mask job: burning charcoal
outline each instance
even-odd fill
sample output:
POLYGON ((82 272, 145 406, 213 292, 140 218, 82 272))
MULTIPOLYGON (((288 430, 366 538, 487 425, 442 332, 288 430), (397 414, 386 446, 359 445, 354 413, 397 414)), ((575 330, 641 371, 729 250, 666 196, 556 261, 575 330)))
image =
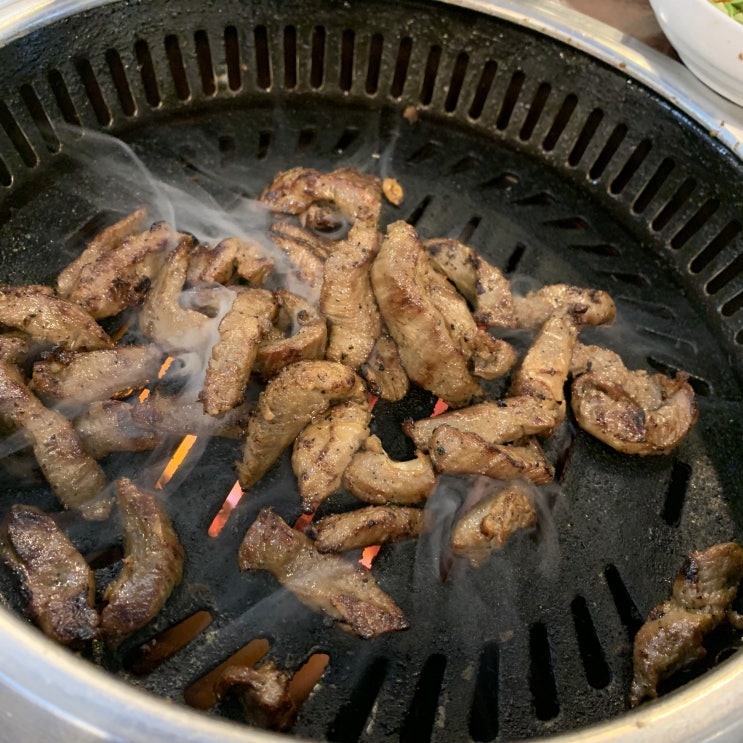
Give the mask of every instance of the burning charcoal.
POLYGON ((135 422, 132 413, 135 404, 112 400, 94 402, 84 413, 75 419, 74 428, 88 454, 96 459, 100 459, 115 451, 145 451, 154 449, 161 440, 161 434, 141 427, 135 422))
POLYGON ((156 616, 182 577, 184 557, 183 549, 173 529, 169 516, 154 495, 142 491, 127 478, 122 478, 115 483, 124 530, 124 566, 118 578, 106 588, 103 598, 106 605, 101 614, 101 630, 108 643, 113 646, 117 645, 128 635, 144 626, 156 616))
POLYGON ((596 325, 612 322, 617 314, 613 299, 604 291, 581 288, 564 284, 543 286, 540 290, 530 292, 523 298, 514 298, 515 309, 518 327, 535 329, 541 327, 554 312, 567 312, 573 316, 577 323, 584 325, 596 325))
POLYGON ((687 562, 674 580, 672 598, 655 607, 635 637, 633 656, 634 675, 630 691, 630 704, 634 707, 647 698, 657 698, 658 684, 678 671, 691 665, 706 656, 706 651, 702 644, 705 637, 721 623, 727 621, 738 629, 743 629, 743 617, 730 609, 743 576, 743 548, 734 543, 721 543, 704 551, 692 552, 687 562))
POLYGON ((290 672, 280 670, 270 661, 265 661, 259 669, 243 666, 229 666, 220 677, 215 686, 215 693, 219 699, 232 692, 238 696, 247 722, 258 727, 265 728, 281 732, 290 730, 293 726, 298 712, 297 705, 288 690, 293 676, 290 672))
POLYGON ((60 413, 46 408, 28 388, 16 367, 0 361, 0 418, 22 430, 31 445, 40 468, 59 500, 68 508, 82 508, 86 505, 85 515, 91 518, 104 517, 107 510, 105 504, 100 504, 100 510, 92 501, 103 492, 107 485, 104 473, 92 457, 86 453, 71 424, 60 413))
POLYGON ((368 358, 360 368, 359 372, 366 381, 371 393, 380 398, 393 402, 401 401, 409 391, 409 380, 401 361, 398 348, 394 340, 384 331, 377 340, 368 358))
POLYGON ((315 610, 324 612, 342 627, 365 639, 370 639, 386 632, 405 629, 409 626, 402 612, 392 599, 379 588, 370 572, 336 555, 323 555, 318 552, 309 538, 288 526, 283 520, 269 509, 263 509, 246 534, 239 551, 239 565, 242 570, 255 569, 268 570, 303 603, 315 610))
POLYGON ((364 450, 354 456, 343 477, 343 485, 359 499, 367 503, 378 505, 392 504, 401 505, 414 505, 424 502, 433 491, 436 485, 436 477, 430 458, 420 451, 416 451, 415 459, 407 461, 393 461, 384 450, 379 437, 371 436, 365 441, 364 450))
POLYGON ((554 468, 546 459, 538 442, 531 437, 524 445, 511 444, 501 445, 490 444, 475 434, 461 431, 451 426, 445 425, 437 428, 432 435, 429 447, 429 454, 436 470, 443 473, 460 475, 467 474, 478 474, 499 479, 511 479, 523 477, 537 484, 546 484, 552 481, 554 474, 554 468))
POLYGON ((218 325, 219 339, 212 349, 202 392, 200 396, 206 414, 218 416, 236 407, 242 402, 261 340, 272 327, 272 322, 277 310, 276 303, 271 292, 261 289, 239 288, 233 303, 218 325))
POLYGON ((237 276, 255 285, 262 285, 275 266, 273 260, 264 256, 263 252, 257 244, 248 240, 233 237, 224 239, 214 247, 198 246, 192 254, 189 265, 188 280, 191 284, 201 282, 231 284, 237 276))
POLYGON ((679 373, 673 379, 661 374, 650 374, 643 370, 629 371, 617 354, 601 347, 578 344, 570 364, 574 380, 572 386, 572 409, 581 428, 618 451, 641 456, 667 454, 678 445, 695 424, 698 416, 698 409, 694 392, 687 380, 687 375, 679 373))
POLYGON ((447 276, 474 309, 474 320, 488 327, 512 328, 516 326, 513 297, 511 293, 510 283, 497 268, 491 265, 474 250, 453 239, 443 238, 424 241, 424 246, 434 265, 447 276))
POLYGON ((95 590, 94 575, 84 558, 51 517, 32 506, 12 505, 0 531, 0 555, 19 577, 29 598, 28 610, 36 623, 51 638, 66 645, 96 638, 98 630, 99 617, 94 607, 95 590))
POLYGON ((447 321, 435 306, 430 295, 431 277, 435 274, 412 226, 400 221, 389 226, 379 254, 371 269, 372 284, 383 317, 391 336, 397 343, 403 365, 411 380, 442 398, 453 407, 461 407, 468 404, 474 396, 482 394, 480 386, 469 370, 469 360, 460 347, 451 337, 447 329, 447 321))
POLYGON ((0 325, 21 330, 36 340, 73 351, 90 350, 109 348, 113 345, 111 340, 88 312, 72 302, 56 297, 52 289, 45 286, 30 285, 21 287, 5 286, 0 288, 0 325))
POLYGON ((325 412, 332 403, 348 399, 361 402, 366 400, 363 382, 352 370, 343 365, 328 361, 304 361, 287 366, 271 379, 259 397, 258 406, 250 418, 242 463, 237 464, 241 484, 244 489, 250 488, 262 477, 308 423, 325 412))
POLYGON ((414 538, 418 537, 423 527, 424 515, 423 509, 398 506, 370 506, 339 514, 331 514, 321 519, 313 525, 315 537, 315 548, 320 552, 339 552, 414 538))
POLYGON ((431 437, 434 431, 442 425, 449 425, 461 431, 474 434, 491 444, 501 444, 516 441, 528 436, 551 433, 560 420, 559 405, 554 401, 525 395, 505 398, 497 401, 490 401, 415 421, 406 421, 403 425, 404 431, 421 451, 428 451, 431 437))
POLYGON ((511 483, 492 496, 486 497, 465 513, 457 522, 452 533, 451 546, 454 553, 458 555, 468 557, 474 565, 479 565, 487 558, 492 550, 502 548, 513 533, 521 529, 534 527, 537 522, 537 514, 532 500, 524 489, 524 485, 517 483, 511 483))
POLYGON ((80 353, 56 352, 33 364, 32 389, 48 404, 61 402, 82 404, 122 396, 127 397, 156 378, 163 361, 163 352, 155 345, 133 345, 80 353))
POLYGON ((332 407, 320 418, 307 425, 295 440, 292 457, 292 467, 297 479, 304 512, 312 512, 319 504, 340 487, 343 474, 355 453, 369 435, 369 424, 371 420, 371 412, 366 401, 354 401, 348 400, 339 403, 332 407))

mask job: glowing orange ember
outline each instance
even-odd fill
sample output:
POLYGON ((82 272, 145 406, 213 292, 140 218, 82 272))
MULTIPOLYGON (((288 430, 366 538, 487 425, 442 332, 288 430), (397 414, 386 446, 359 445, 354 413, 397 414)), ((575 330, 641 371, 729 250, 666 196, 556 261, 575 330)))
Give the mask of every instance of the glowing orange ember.
POLYGON ((362 553, 362 557, 358 560, 360 564, 367 569, 371 569, 374 558, 376 557, 380 549, 380 545, 374 545, 365 548, 362 553))
POLYGON ((378 400, 378 396, 372 394, 372 393, 368 392, 367 395, 367 399, 370 411, 372 411, 374 408, 378 400))
POLYGON ((164 485, 169 482, 179 467, 183 462, 196 441, 198 437, 190 434, 185 436, 178 447, 162 473, 155 486, 156 489, 162 489, 164 485))
POLYGON ((448 410, 449 406, 445 401, 440 398, 438 398, 433 410, 433 412, 430 417, 434 417, 443 413, 448 410))
POLYGON ((215 517, 208 529, 208 535, 211 537, 217 537, 224 527, 231 513, 240 501, 243 496, 244 492, 241 487, 239 481, 236 481, 233 486, 218 513, 215 517))
POLYGON ((111 335, 111 340, 115 343, 119 341, 125 334, 128 330, 130 326, 128 323, 124 323, 114 334, 111 335))
MULTIPOLYGON (((174 360, 173 357, 168 356, 165 360, 162 365, 158 373, 158 379, 162 379, 171 365, 174 360)), ((139 400, 142 404, 150 395, 150 390, 146 388, 139 394, 139 400)))
POLYGON ((311 522, 314 516, 314 511, 311 513, 304 513, 299 516, 295 523, 293 527, 296 530, 303 532, 311 522))

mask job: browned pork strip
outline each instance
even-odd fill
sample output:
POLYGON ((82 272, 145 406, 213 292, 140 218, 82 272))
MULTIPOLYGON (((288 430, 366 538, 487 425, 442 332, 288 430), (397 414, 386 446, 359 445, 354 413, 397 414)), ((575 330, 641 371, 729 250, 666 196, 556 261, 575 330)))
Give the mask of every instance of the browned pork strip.
POLYGON ((34 345, 33 341, 29 335, 24 332, 12 332, 0 333, 0 359, 12 364, 24 364, 31 358, 34 351, 34 345))
POLYGON ((319 504, 340 487, 343 474, 354 454, 369 435, 371 412, 366 401, 345 400, 334 405, 319 419, 308 424, 295 440, 292 457, 292 468, 297 478, 303 509, 311 513, 319 504))
POLYGON ((389 504, 406 505, 414 505, 425 501, 432 493, 436 485, 436 475, 429 457, 420 451, 416 451, 414 459, 406 461, 393 461, 384 450, 378 436, 371 436, 366 440, 363 451, 357 453, 352 459, 343 476, 343 483, 347 489, 363 502, 379 505, 389 504))
POLYGON ((322 248, 322 244, 319 238, 300 227, 289 223, 277 222, 272 227, 270 236, 275 245, 285 254, 290 265, 290 269, 286 277, 286 288, 305 299, 314 306, 319 300, 323 279, 324 265, 323 260, 318 254, 322 248))
POLYGON ((261 285, 273 270, 275 262, 264 255, 264 251, 254 241, 232 237, 221 241, 215 246, 198 246, 193 252, 189 264, 188 281, 192 283, 207 282, 230 284, 238 276, 255 285, 261 285))
POLYGON ((36 340, 74 351, 110 348, 113 344, 109 337, 88 312, 73 302, 54 296, 52 288, 36 285, 18 287, 8 286, 0 287, 0 325, 23 331, 36 340))
POLYGON ((263 289, 241 289, 237 294, 232 305, 219 324, 219 340, 213 347, 206 373, 203 389, 200 398, 208 415, 217 416, 231 410, 242 402, 261 340, 270 331, 277 309, 273 294, 263 289))
POLYGON ((423 509, 398 506, 381 506, 366 507, 343 513, 328 515, 314 524, 315 548, 320 552, 340 552, 418 537, 423 527, 424 513, 423 509))
POLYGON ((29 599, 28 609, 35 622, 49 637, 65 645, 95 638, 98 631, 99 617, 94 607, 95 588, 93 572, 80 553, 51 517, 33 506, 12 505, 0 530, 0 555, 18 576, 29 599))
POLYGON ((743 548, 734 543, 721 543, 703 551, 693 551, 675 580, 671 599, 660 604, 653 609, 635 637, 633 655, 634 674, 630 692, 630 703, 634 707, 647 698, 657 698, 658 684, 678 671, 706 657, 703 639, 724 620, 739 629, 743 628, 743 618, 730 608, 743 576, 743 548))
POLYGON ((523 298, 513 298, 518 327, 536 329, 543 325, 551 315, 557 311, 570 313, 578 324, 593 325, 608 323, 615 319, 616 310, 612 297, 602 290, 585 289, 565 284, 546 285, 538 290, 530 292, 523 298))
POLYGON ((478 474, 500 479, 526 478, 537 484, 546 484, 552 481, 554 474, 554 468, 546 459, 538 442, 532 438, 523 445, 508 444, 504 445, 490 444, 475 434, 461 431, 451 426, 445 425, 435 429, 430 442, 429 455, 437 471, 450 474, 478 474))
POLYGON ((255 569, 268 570, 303 603, 317 611, 322 611, 342 628, 350 631, 365 639, 370 639, 386 632, 405 629, 410 625, 401 610, 390 597, 379 588, 371 573, 339 556, 320 554, 308 537, 290 527, 269 509, 262 509, 246 534, 239 551, 239 565, 242 570, 255 569))
POLYGON ((243 488, 249 489, 267 472, 283 451, 312 420, 324 413, 331 404, 348 399, 362 402, 366 399, 362 380, 349 367, 331 361, 302 361, 286 367, 270 380, 259 397, 258 406, 250 418, 242 462, 237 465, 240 481, 243 488))
POLYGON ((359 372, 366 381, 371 393, 385 400, 396 402, 402 400, 409 390, 409 380, 402 363, 396 343, 384 330, 377 340, 369 356, 360 368, 359 372))
POLYGON ((100 459, 115 451, 145 451, 154 449, 162 439, 161 434, 148 428, 144 428, 135 423, 132 413, 135 404, 114 400, 106 400, 92 403, 85 412, 74 420, 74 428, 88 454, 96 459, 100 459))
POLYGON ((119 576, 107 587, 103 597, 106 604, 101 615, 101 630, 108 643, 115 647, 128 635, 144 626, 156 616, 182 577, 184 552, 167 513, 154 495, 140 490, 129 478, 121 478, 115 483, 124 531, 124 566, 119 576))
MULTIPOLYGON (((102 493, 107 485, 105 475, 94 459, 85 451, 80 440, 69 421, 59 413, 45 407, 27 387, 17 368, 5 362, 0 362, 0 418, 22 430, 33 449, 37 462, 55 494, 66 508, 81 508, 102 493)), ((92 510, 86 512, 91 518, 96 515, 92 510)))
POLYGON ((572 386, 572 409, 580 426, 589 433, 618 451, 644 456, 666 454, 678 445, 694 425, 698 416, 698 409, 694 392, 683 373, 678 373, 674 379, 661 374, 650 374, 643 370, 632 371, 626 368, 618 354, 597 346, 585 346, 578 344, 570 367, 574 378, 572 386))

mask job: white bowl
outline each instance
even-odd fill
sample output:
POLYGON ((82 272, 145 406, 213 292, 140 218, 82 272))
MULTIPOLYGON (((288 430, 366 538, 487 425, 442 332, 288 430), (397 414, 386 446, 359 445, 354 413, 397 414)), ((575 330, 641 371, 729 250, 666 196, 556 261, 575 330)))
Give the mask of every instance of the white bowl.
POLYGON ((708 0, 649 0, 661 27, 685 64, 701 81, 722 95, 738 104, 743 106, 743 25, 732 19, 722 10, 716 7, 708 0))

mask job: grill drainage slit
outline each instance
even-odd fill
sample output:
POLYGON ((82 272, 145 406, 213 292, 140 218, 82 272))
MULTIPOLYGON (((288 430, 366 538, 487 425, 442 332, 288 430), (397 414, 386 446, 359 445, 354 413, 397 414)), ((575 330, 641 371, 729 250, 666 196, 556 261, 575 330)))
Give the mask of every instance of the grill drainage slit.
POLYGON ((490 93, 497 69, 497 63, 492 60, 488 60, 484 66, 473 97, 468 114, 472 120, 477 120, 482 114, 486 102, 490 93))
POLYGON ((511 274, 516 271, 524 255, 526 248, 524 244, 519 242, 515 246, 506 262, 504 270, 504 274, 511 274))
MULTIPOLYGON (((705 397, 713 394, 713 389, 711 384, 707 381, 696 376, 686 373, 688 377, 687 381, 698 396, 705 397)), ((650 367, 656 371, 672 378, 682 370, 658 359, 653 356, 647 356, 646 360, 650 367)))
POLYGON ((326 31, 323 26, 316 26, 313 32, 311 46, 310 81, 310 86, 316 90, 322 88, 324 78, 326 31))
POLYGON ((525 75, 523 71, 517 69, 513 74, 506 91, 496 123, 497 130, 505 130, 509 123, 522 89, 525 79, 525 75))
POLYGON ((724 318, 730 317, 736 313, 743 305, 743 292, 740 292, 731 299, 724 303, 721 308, 720 311, 724 318))
POLYGON ((702 250, 691 262, 689 266, 690 271, 695 274, 699 273, 711 263, 740 233, 743 227, 736 219, 727 224, 720 231, 702 250))
POLYGON ((313 128, 308 127, 302 129, 299 134, 296 146, 296 152, 304 152, 308 150, 316 140, 317 134, 317 130, 313 128))
POLYGON ((539 720, 547 721, 556 717, 559 712, 559 705, 553 667, 552 657, 547 630, 542 621, 531 626, 529 644, 530 660, 529 682, 535 714, 539 720))
POLYGON ((432 200, 432 196, 426 195, 415 208, 406 221, 412 226, 415 227, 422 217, 428 208, 432 200))
POLYGON ((77 111, 70 95, 69 90, 61 73, 55 69, 50 69, 47 74, 47 81, 62 115, 66 122, 74 126, 81 126, 81 121, 77 111))
POLYGON ((387 674, 388 661, 378 656, 365 669, 361 678, 352 691, 347 703, 340 709, 336 717, 327 730, 327 739, 334 743, 354 743, 359 740, 367 720, 387 674))
POLYGON ((407 162, 416 165, 421 163, 435 156, 439 152, 440 148, 439 143, 430 140, 425 143, 417 150, 408 157, 407 162))
POLYGON ((643 623, 643 619, 623 580, 618 570, 614 564, 608 564, 604 571, 604 576, 611 593, 621 622, 625 628, 629 639, 633 640, 637 632, 643 623))
POLYGON ((108 126, 112 121, 112 115, 106 103, 101 89, 89 60, 84 58, 75 59, 75 66, 82 82, 98 122, 103 127, 108 126))
POLYGON ((27 167, 32 168, 38 164, 38 157, 26 135, 4 102, 0 101, 0 124, 5 131, 22 160, 27 167))
POLYGON ((256 154, 257 159, 261 160, 266 158, 272 143, 273 136, 273 132, 267 130, 259 131, 258 146, 256 154))
POLYGON ((598 129, 599 126, 604 117, 604 112, 597 108, 592 110, 580 132, 576 141, 568 157, 568 164, 573 167, 579 164, 598 129))
POLYGON ((479 188, 483 190, 508 190, 519 183, 520 179, 515 173, 509 172, 504 172, 496 176, 481 184, 480 184, 479 188))
POLYGON ((435 87, 435 83, 438 72, 442 50, 440 46, 435 45, 430 48, 428 55, 424 72, 424 77, 421 89, 420 98, 420 102, 424 105, 429 105, 432 100, 435 87))
POLYGON ((621 193, 646 159, 652 148, 652 144, 650 140, 643 140, 637 146, 626 162, 622 169, 612 182, 610 186, 610 193, 617 195, 621 193))
POLYGON ((184 101, 188 101, 191 96, 190 88, 187 77, 179 41, 176 35, 171 34, 165 37, 165 49, 171 75, 174 85, 175 93, 179 100, 184 101))
POLYGON ((210 97, 216 94, 216 84, 210 45, 207 33, 203 30, 197 30, 194 35, 194 41, 197 61, 203 94, 210 97))
POLYGON ((669 223, 673 217, 683 206, 692 194, 698 184, 694 178, 686 178, 678 188, 671 198, 667 203, 660 211, 653 220, 651 226, 654 231, 659 231, 665 228, 669 223))
POLYGON ((620 124, 615 127, 601 152, 590 169, 589 174, 590 178, 597 181, 603 174, 615 155, 621 144, 624 140, 628 131, 627 125, 620 124))
POLYGON ((342 35, 341 44, 341 61, 339 81, 339 86, 342 91, 347 92, 351 90, 353 84, 355 33, 351 30, 345 30, 342 35))
POLYGON ((679 249, 689 241, 709 220, 715 213, 719 207, 720 203, 717 199, 710 199, 704 203, 686 224, 671 238, 670 243, 671 247, 675 249, 679 249))
POLYGON ((456 110, 469 62, 469 57, 465 52, 460 52, 455 62, 447 96, 445 101, 444 108, 447 113, 451 113, 456 110))
POLYGON ((382 34, 378 33, 374 33, 370 40, 369 54, 365 87, 365 90, 368 95, 373 95, 378 91, 379 81, 381 70, 381 63, 384 46, 384 40, 382 34))
POLYGON ((353 127, 349 127, 344 130, 337 142, 332 149, 332 152, 337 155, 344 154, 358 138, 360 134, 360 129, 353 127))
POLYGON ((20 95, 30 114, 49 152, 58 152, 60 148, 60 143, 53 126, 41 102, 32 86, 25 83, 20 89, 20 95))
POLYGON ((652 201, 667 180, 675 166, 674 160, 666 157, 660 164, 655 172, 633 203, 632 207, 632 211, 637 214, 642 214, 652 201))
POLYGON ((582 662, 588 683, 595 689, 605 688, 611 682, 611 672, 606 660, 603 649, 597 634, 595 625, 587 603, 583 596, 577 595, 571 603, 571 609, 582 662))
POLYGON ((229 89, 233 91, 239 90, 242 85, 242 80, 239 45, 238 35, 236 27, 232 26, 226 26, 224 32, 224 40, 225 60, 227 71, 227 80, 229 89))
POLYGON ((295 89, 297 85, 297 42, 296 27, 289 25, 284 28, 283 42, 284 58, 284 87, 289 90, 295 89))
POLYGON ((567 249, 579 250, 600 257, 617 257, 621 254, 619 248, 612 244, 606 243, 601 243, 597 244, 569 244, 567 249))
POLYGON ((256 83, 258 87, 264 90, 268 90, 271 86, 271 72, 269 50, 268 33, 265 26, 259 24, 254 30, 255 59, 256 65, 256 83))
POLYGON ((709 295, 714 295, 718 293, 731 282, 740 276, 743 271, 743 255, 739 255, 723 270, 704 286, 709 295))
POLYGON ((563 132, 570 120, 577 105, 578 100, 577 96, 573 94, 569 94, 564 100, 542 144, 543 149, 548 152, 553 150, 557 144, 563 132))
POLYGON ((399 743, 428 743, 431 739, 438 706, 438 702, 447 662, 446 656, 442 654, 434 654, 427 659, 421 671, 411 704, 400 731, 399 743))
POLYGON ((675 527, 679 525, 687 493, 692 471, 690 466, 686 463, 676 459, 673 463, 668 489, 661 516, 668 525, 675 527))
POLYGON ((137 110, 133 95, 122 60, 117 50, 113 49, 107 49, 105 57, 111 76, 123 113, 129 117, 136 115, 137 110))
POLYGON ((469 241, 477 228, 481 222, 482 217, 478 215, 472 215, 461 231, 458 237, 458 241, 465 244, 469 241))
POLYGON ((527 141, 531 138, 538 123, 551 92, 551 86, 547 83, 541 83, 536 92, 526 118, 519 133, 519 138, 523 141, 527 141))
POLYGON ((149 46, 145 40, 138 40, 135 44, 135 53, 140 71, 141 78, 146 100, 152 109, 161 106, 161 98, 153 61, 149 46))
POLYGON ((479 166, 482 161, 478 158, 469 154, 459 160, 447 170, 450 175, 454 175, 471 170, 479 166))
POLYGON ((405 37, 400 41, 390 93, 391 97, 397 99, 402 96, 407 78, 412 51, 413 43, 411 37, 405 37))
POLYGON ((546 192, 539 192, 532 195, 516 200, 514 203, 520 206, 549 206, 555 203, 555 198, 550 194, 546 192))
POLYGON ((478 743, 488 743, 497 737, 499 728, 498 721, 499 711, 498 704, 499 682, 499 651, 497 643, 492 642, 485 645, 480 656, 479 666, 469 719, 469 733, 472 739, 478 743))
POLYGON ((221 135, 218 139, 218 147, 220 154, 220 162, 222 166, 224 166, 231 161, 235 159, 236 149, 236 143, 234 137, 230 135, 221 135))

